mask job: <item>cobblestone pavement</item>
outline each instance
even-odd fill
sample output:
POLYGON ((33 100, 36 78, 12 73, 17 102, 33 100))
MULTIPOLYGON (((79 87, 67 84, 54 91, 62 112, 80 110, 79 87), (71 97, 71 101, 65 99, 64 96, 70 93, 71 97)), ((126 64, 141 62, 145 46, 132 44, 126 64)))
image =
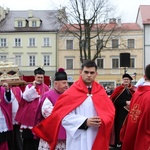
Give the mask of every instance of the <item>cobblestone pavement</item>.
POLYGON ((116 148, 110 147, 109 150, 121 150, 121 148, 116 148))

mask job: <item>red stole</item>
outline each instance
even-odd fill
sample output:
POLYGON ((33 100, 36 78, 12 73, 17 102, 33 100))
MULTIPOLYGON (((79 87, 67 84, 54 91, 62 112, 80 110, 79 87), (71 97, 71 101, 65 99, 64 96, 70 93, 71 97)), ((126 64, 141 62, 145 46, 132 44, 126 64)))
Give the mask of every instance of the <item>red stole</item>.
MULTIPOLYGON (((58 132, 60 125, 62 119, 70 112, 80 105, 87 97, 88 90, 86 86, 83 82, 81 78, 79 79, 81 80, 76 81, 71 87, 60 96, 55 105, 51 115, 44 120, 33 128, 32 131, 38 136, 48 142, 51 148, 51 150, 54 150, 56 145, 58 136, 58 132)), ((96 82, 93 82, 92 87, 92 99, 97 113, 100 117, 102 121, 102 125, 100 127, 95 140, 93 144, 93 146, 92 150, 100 150, 98 149, 108 150, 109 146, 110 134, 113 123, 115 112, 114 106, 113 105, 111 101, 108 97, 103 87, 96 82)))

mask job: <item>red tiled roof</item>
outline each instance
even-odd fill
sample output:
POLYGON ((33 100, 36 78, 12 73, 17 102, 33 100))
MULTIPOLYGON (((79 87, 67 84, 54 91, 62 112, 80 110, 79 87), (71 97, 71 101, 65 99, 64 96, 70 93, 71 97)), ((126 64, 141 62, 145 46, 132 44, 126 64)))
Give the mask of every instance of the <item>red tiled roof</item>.
POLYGON ((139 13, 141 13, 142 20, 143 24, 150 24, 150 5, 140 5, 139 9, 139 13))
MULTIPOLYGON (((114 29, 119 31, 120 30, 141 30, 141 27, 136 23, 121 23, 118 27, 118 24, 116 23, 110 23, 108 24, 96 24, 92 27, 92 31, 97 31, 97 27, 99 27, 99 29, 101 28, 102 30, 107 31, 114 29)), ((75 25, 70 25, 64 26, 61 30, 61 32, 69 30, 70 31, 79 31, 79 25, 77 24, 73 24, 75 25)), ((81 26, 84 31, 84 25, 81 26)))

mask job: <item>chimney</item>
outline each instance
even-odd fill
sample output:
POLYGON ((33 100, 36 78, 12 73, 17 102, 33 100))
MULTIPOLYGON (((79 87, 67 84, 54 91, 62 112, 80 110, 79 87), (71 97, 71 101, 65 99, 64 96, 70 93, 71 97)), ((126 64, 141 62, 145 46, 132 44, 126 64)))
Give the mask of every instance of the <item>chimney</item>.
POLYGON ((9 13, 10 9, 8 8, 7 7, 5 11, 6 15, 9 13))
POLYGON ((121 25, 121 21, 120 17, 117 21, 118 28, 119 27, 123 26, 121 25))
POLYGON ((5 12, 4 8, 0 6, 0 21, 2 21, 5 17, 5 12))
POLYGON ((110 24, 115 24, 116 22, 116 18, 110 18, 109 21, 110 24))
POLYGON ((33 10, 28 10, 28 18, 32 18, 33 16, 33 10))

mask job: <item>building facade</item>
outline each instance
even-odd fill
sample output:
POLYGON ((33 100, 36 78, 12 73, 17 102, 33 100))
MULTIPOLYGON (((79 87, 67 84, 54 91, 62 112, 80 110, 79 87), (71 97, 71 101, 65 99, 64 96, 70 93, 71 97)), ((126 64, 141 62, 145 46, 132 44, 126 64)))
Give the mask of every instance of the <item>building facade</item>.
POLYGON ((60 27, 60 23, 58 17, 60 16, 58 10, 42 10, 14 11, 10 11, 9 9, 5 10, 1 7, 0 8, 0 61, 4 61, 14 62, 14 64, 19 66, 19 70, 22 75, 33 75, 33 71, 38 67, 43 67, 46 72, 46 75, 50 76, 54 76, 55 71, 56 73, 57 66, 56 61, 57 63, 57 34, 60 27))
MULTIPOLYGON (((68 75, 68 80, 71 84, 78 79, 79 75, 79 71, 81 66, 79 50, 79 42, 77 38, 73 34, 69 34, 64 31, 60 30, 62 25, 59 20, 63 18, 61 14, 65 13, 64 9, 60 10, 44 10, 12 11, 8 9, 4 10, 1 6, 0 8, 0 61, 7 61, 14 62, 15 65, 19 65, 19 70, 22 75, 33 75, 33 70, 38 67, 43 67, 46 72, 46 75, 53 77, 57 69, 61 67, 65 69, 68 75)), ((149 54, 145 55, 145 51, 143 51, 143 45, 146 50, 144 45, 149 46, 149 44, 142 44, 146 42, 142 32, 146 33, 150 33, 143 29, 143 24, 140 12, 136 23, 129 23, 113 22, 118 28, 110 38, 106 46, 102 50, 99 57, 95 61, 98 66, 98 75, 96 79, 97 81, 105 86, 110 86, 115 87, 122 83, 122 75, 126 72, 130 74, 134 79, 133 81, 134 83, 143 76, 143 70, 145 62, 145 57, 149 58, 149 54), (130 53, 130 62, 129 67, 121 67, 120 61, 121 63, 120 54, 123 53, 130 53)), ((95 37, 91 43, 96 43, 91 46, 91 55, 94 56, 96 49, 98 38, 99 37, 95 37)), ((97 31, 93 29, 91 35, 95 35, 97 31)), ((127 58, 124 59, 127 61, 127 58)))
POLYGON ((143 31, 143 47, 144 53, 143 57, 144 63, 144 67, 148 64, 150 64, 150 58, 149 60, 150 56, 150 5, 140 5, 138 11, 136 20, 137 24, 139 24, 143 31))
MULTIPOLYGON (((97 81, 103 85, 105 87, 109 86, 116 87, 116 86, 121 84, 122 82, 122 76, 125 72, 125 71, 130 74, 134 78, 133 82, 135 83, 137 80, 143 76, 143 32, 140 26, 136 23, 123 23, 119 26, 118 30, 114 32, 114 33, 107 43, 107 45, 103 48, 101 52, 101 56, 99 57, 95 60, 98 66, 98 72, 97 81), (129 67, 120 67, 120 53, 130 53, 130 62, 129 67), (116 35, 118 36, 113 36, 116 35)), ((69 82, 73 82, 77 80, 79 76, 79 72, 81 64, 80 60, 79 43, 78 39, 73 36, 72 34, 68 34, 67 35, 65 31, 61 31, 59 32, 58 45, 58 62, 57 62, 59 67, 63 67, 65 68, 67 73, 68 73, 69 82)), ((91 47, 92 56, 93 56, 96 50, 96 45, 95 45, 91 47)), ((94 38, 92 43, 96 43, 97 39, 97 37, 94 38)), ((93 30, 91 34, 96 35, 96 31, 93 30)), ((72 32, 78 32, 73 30, 72 30, 72 32)), ((125 61, 129 61, 126 59, 125 57, 125 61)))

